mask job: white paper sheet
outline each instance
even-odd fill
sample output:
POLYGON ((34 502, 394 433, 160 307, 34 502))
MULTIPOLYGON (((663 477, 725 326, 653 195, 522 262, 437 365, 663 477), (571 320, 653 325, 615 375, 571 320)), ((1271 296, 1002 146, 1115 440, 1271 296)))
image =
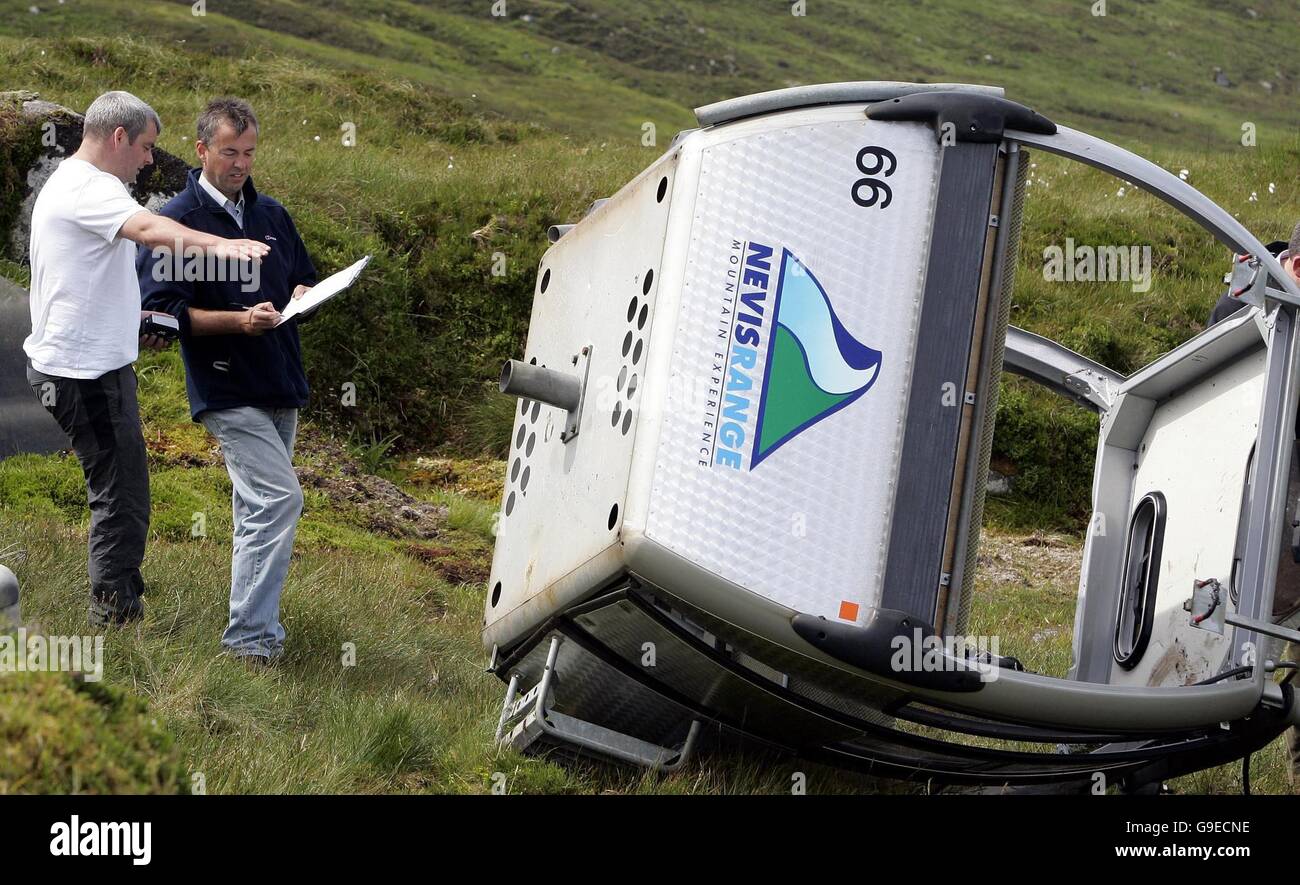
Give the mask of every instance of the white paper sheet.
POLYGON ((339 294, 352 285, 371 258, 369 254, 352 265, 330 276, 313 287, 299 299, 291 299, 276 325, 282 324, 296 315, 312 309, 339 294))

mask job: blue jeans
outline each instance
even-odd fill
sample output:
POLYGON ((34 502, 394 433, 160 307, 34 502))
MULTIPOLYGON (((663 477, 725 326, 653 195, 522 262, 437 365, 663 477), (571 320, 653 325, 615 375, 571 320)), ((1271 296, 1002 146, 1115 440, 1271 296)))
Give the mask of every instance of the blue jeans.
POLYGON ((263 655, 273 658, 282 654, 285 632, 279 620, 279 603, 289 565, 297 524, 303 508, 303 495, 291 462, 297 421, 297 409, 273 409, 250 406, 206 411, 199 416, 202 423, 219 441, 233 486, 232 499, 234 522, 229 622, 221 642, 234 656, 263 655))

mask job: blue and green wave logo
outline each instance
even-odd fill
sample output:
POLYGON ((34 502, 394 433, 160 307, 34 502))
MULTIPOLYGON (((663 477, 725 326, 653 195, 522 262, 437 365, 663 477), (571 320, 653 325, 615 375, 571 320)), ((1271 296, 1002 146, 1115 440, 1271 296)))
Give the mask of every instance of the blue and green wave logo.
POLYGON ((880 373, 882 353, 859 342, 843 327, 817 277, 787 249, 783 248, 772 314, 774 323, 766 362, 749 469, 753 468, 795 436, 857 400, 872 386, 880 373))

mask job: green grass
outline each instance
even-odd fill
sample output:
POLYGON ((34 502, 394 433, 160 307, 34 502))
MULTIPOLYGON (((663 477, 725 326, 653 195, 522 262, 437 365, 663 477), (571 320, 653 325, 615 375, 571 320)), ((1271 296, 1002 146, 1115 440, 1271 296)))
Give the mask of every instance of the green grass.
POLYGON ((268 50, 335 67, 363 67, 419 84, 485 110, 587 137, 639 140, 643 121, 657 122, 664 144, 675 128, 692 125, 689 108, 737 95, 796 84, 865 79, 986 82, 1007 86, 1011 97, 1044 110, 1063 122, 1141 141, 1222 146, 1238 138, 1242 121, 1256 121, 1264 133, 1295 128, 1285 102, 1295 96, 1299 69, 1290 50, 1300 33, 1291 5, 1281 0, 1252 0, 1253 18, 1239 2, 1110 0, 1105 17, 1093 16, 1090 3, 1054 0, 1025 4, 1009 0, 890 0, 874 4, 827 0, 806 3, 807 16, 793 16, 786 0, 667 0, 649 5, 631 0, 510 0, 507 18, 491 16, 491 2, 446 0, 435 5, 395 0, 227 0, 194 17, 186 0, 137 2, 124 6, 103 0, 37 4, 43 12, 31 15, 26 0, 8 0, 3 21, 7 34, 40 38, 90 34, 141 34, 203 54, 227 58, 268 50), (1212 70, 1221 67, 1234 85, 1215 87, 1212 70))
MULTIPOLYGON (((594 763, 571 765, 496 751, 490 743, 504 687, 483 673, 484 656, 476 634, 483 603, 479 585, 452 585, 414 557, 300 542, 283 598, 282 619, 289 636, 285 660, 273 671, 255 674, 219 654, 218 638, 225 623, 228 550, 225 544, 155 538, 145 566, 148 612, 144 624, 107 635, 105 683, 144 698, 182 750, 185 784, 201 773, 208 793, 489 792, 494 772, 505 773, 508 792, 787 792, 792 771, 806 770, 813 791, 842 791, 869 783, 789 760, 718 759, 665 778, 594 763)), ((0 530, 10 543, 4 556, 24 582, 25 616, 52 633, 85 632, 84 528, 80 524, 0 511, 0 530)))

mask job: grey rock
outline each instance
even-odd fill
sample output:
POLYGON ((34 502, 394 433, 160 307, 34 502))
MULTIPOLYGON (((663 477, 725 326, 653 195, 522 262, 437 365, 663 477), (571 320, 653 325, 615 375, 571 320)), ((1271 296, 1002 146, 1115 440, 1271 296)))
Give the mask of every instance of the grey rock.
POLYGON ((22 453, 48 454, 68 448, 69 440, 28 384, 26 376, 26 356, 21 346, 30 331, 30 314, 27 289, 0 277, 0 459, 22 453))
POLYGON ((19 626, 21 622, 19 585, 16 576, 8 567, 0 564, 0 629, 19 626))
MULTIPOLYGON (((42 151, 27 173, 26 190, 14 228, 10 233, 11 252, 21 264, 28 260, 31 213, 37 194, 61 161, 80 146, 84 119, 82 115, 68 108, 39 98, 37 93, 24 90, 0 93, 0 100, 8 99, 22 102, 22 116, 40 128, 42 151)), ((144 167, 129 189, 137 201, 155 211, 184 188, 189 167, 185 161, 160 149, 155 149, 153 165, 144 167)))
POLYGON ((989 469, 986 485, 986 493, 995 496, 1005 496, 1010 495, 1012 491, 1013 481, 1011 477, 1002 474, 994 470, 989 469))

